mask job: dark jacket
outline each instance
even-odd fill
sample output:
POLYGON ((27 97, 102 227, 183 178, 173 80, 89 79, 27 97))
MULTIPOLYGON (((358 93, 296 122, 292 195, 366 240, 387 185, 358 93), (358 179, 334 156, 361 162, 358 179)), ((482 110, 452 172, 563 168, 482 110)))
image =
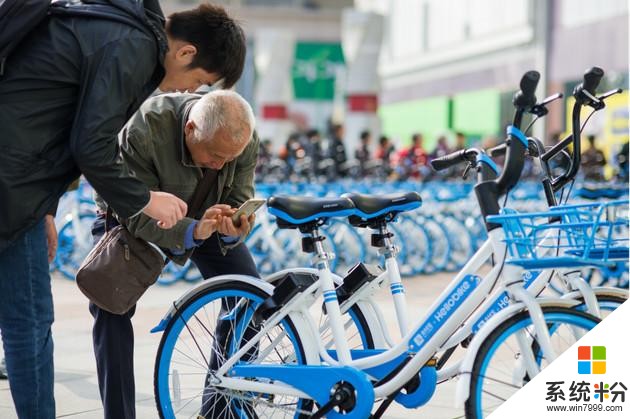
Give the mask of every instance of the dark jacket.
POLYGON ((127 120, 158 85, 164 74, 162 62, 167 46, 162 12, 156 0, 135 1, 123 0, 90 0, 107 16, 98 18, 52 15, 35 28, 19 45, 7 62, 6 73, 0 80, 0 252, 45 215, 53 211, 59 198, 71 182, 82 173, 92 185, 122 217, 130 217, 141 211, 149 202, 149 189, 140 181, 131 177, 118 156, 117 134, 127 120))

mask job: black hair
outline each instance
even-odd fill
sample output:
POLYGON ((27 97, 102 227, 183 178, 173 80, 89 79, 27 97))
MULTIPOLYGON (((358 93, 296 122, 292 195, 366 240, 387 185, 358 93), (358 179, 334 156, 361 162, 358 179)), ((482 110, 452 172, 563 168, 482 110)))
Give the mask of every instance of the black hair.
POLYGON ((389 141, 389 138, 387 136, 383 135, 379 138, 379 143, 382 147, 383 146, 389 141))
POLYGON ((237 82, 243 72, 246 50, 246 42, 244 32, 238 23, 229 16, 222 6, 207 4, 202 4, 196 8, 171 14, 168 19, 166 26, 167 34, 174 39, 190 43, 197 48, 197 52, 189 68, 201 68, 210 73, 218 73, 223 81, 223 88, 230 88, 237 82))
POLYGON ((363 130, 360 134, 360 139, 363 140, 364 140, 370 137, 371 134, 369 130, 363 130))

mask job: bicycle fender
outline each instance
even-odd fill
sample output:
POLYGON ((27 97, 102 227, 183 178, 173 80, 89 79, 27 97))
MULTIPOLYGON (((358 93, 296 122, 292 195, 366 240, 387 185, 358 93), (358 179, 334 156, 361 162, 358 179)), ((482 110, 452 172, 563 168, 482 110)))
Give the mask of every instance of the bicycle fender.
POLYGON ((269 295, 273 294, 274 286, 255 277, 244 275, 221 275, 203 281, 196 285, 181 296, 170 306, 168 312, 162 317, 161 321, 149 332, 155 333, 164 331, 168 323, 175 313, 178 308, 183 306, 189 299, 211 286, 223 283, 236 281, 243 282, 256 287, 269 295))
MULTIPOLYGON (((613 287, 594 287, 593 290, 596 296, 606 296, 617 297, 621 298, 628 299, 629 295, 628 289, 624 289, 613 287)), ((581 293, 578 291, 573 291, 562 296, 562 298, 573 299, 578 299, 581 297, 581 293)))
POLYGON ((461 409, 468 398, 469 394, 470 381, 473 365, 480 347, 489 335, 504 321, 510 317, 522 311, 527 307, 521 303, 512 304, 502 310, 496 314, 484 324, 474 336, 471 342, 467 348, 465 357, 461 360, 460 368, 457 374, 459 379, 457 383, 455 397, 455 406, 461 409))

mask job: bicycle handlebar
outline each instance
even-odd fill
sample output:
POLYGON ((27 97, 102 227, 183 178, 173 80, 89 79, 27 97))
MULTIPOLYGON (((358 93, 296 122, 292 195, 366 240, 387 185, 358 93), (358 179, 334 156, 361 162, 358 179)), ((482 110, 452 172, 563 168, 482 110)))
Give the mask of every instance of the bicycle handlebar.
MULTIPOLYGON (((478 200, 481 212, 484 218, 489 215, 500 214, 499 198, 516 185, 521 175, 525 159, 525 152, 528 146, 528 140, 520 130, 523 114, 529 109, 536 105, 535 90, 541 75, 535 71, 529 71, 522 76, 520 84, 521 90, 514 95, 513 103, 516 109, 512 125, 508 127, 507 132, 508 136, 506 140, 506 157, 503 170, 498 179, 494 180, 483 181, 477 184, 474 189, 478 200)), ((501 226, 493 223, 486 222, 486 227, 488 231, 501 226)))
POLYGON ((592 95, 595 95, 595 91, 600 83, 601 79, 604 75, 604 71, 598 67, 593 67, 586 71, 583 77, 583 82, 575 88, 574 95, 581 90, 585 90, 592 95))
POLYGON ((434 159, 429 163, 434 170, 439 171, 444 170, 451 167, 467 161, 465 155, 466 151, 465 149, 459 150, 435 159, 434 159))
POLYGON ((586 71, 583 77, 583 82, 576 86, 574 90, 575 103, 572 112, 572 135, 561 142, 544 154, 542 158, 545 162, 562 150, 567 147, 569 143, 573 143, 573 151, 571 157, 571 163, 568 171, 556 178, 551 180, 551 184, 554 190, 558 190, 573 180, 578 173, 581 161, 581 128, 580 117, 581 107, 585 105, 592 105, 596 110, 604 107, 604 102, 594 96, 597 88, 604 74, 603 70, 597 67, 593 67, 586 71))
POLYGON ((507 151, 507 145, 504 143, 487 150, 487 153, 492 157, 497 157, 505 155, 507 151))
POLYGON ((527 139, 520 130, 520 126, 522 121, 522 117, 526 110, 532 107, 536 104, 535 90, 541 75, 536 71, 528 71, 523 76, 520 83, 521 90, 515 94, 513 102, 516 109, 512 126, 508 128, 508 137, 506 141, 507 147, 506 158, 504 168, 499 178, 495 181, 496 185, 497 198, 504 194, 518 182, 524 165, 524 154, 527 147, 527 139))
POLYGON ((520 82, 520 91, 515 94, 513 99, 513 103, 515 107, 524 109, 535 105, 536 103, 535 91, 541 75, 536 71, 529 71, 524 74, 520 82))

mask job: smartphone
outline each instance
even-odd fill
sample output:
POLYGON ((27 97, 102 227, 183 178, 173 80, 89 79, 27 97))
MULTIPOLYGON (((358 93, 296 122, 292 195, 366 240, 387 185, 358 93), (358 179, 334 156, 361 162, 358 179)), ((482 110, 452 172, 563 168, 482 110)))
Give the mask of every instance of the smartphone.
POLYGON ((240 220, 242 214, 249 218, 250 214, 251 215, 263 205, 267 201, 264 199, 252 198, 243 203, 233 215, 232 220, 235 226, 240 226, 240 220))

